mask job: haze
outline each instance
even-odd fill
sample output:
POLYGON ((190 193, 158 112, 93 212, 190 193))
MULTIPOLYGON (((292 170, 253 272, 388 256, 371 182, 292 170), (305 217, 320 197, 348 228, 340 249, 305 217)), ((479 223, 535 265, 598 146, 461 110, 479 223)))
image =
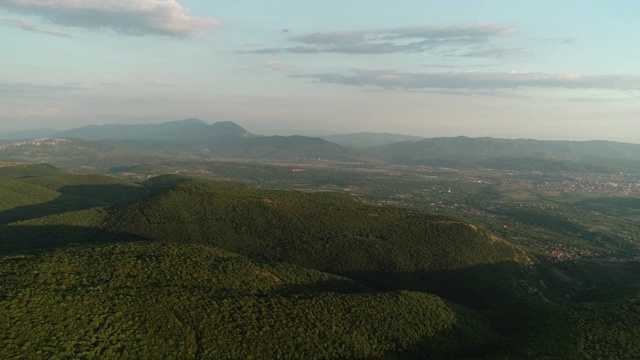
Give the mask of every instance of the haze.
POLYGON ((427 137, 464 135, 493 137, 584 140, 593 139, 640 142, 640 76, 637 65, 640 47, 633 35, 640 33, 640 3, 632 1, 551 1, 517 2, 505 0, 432 1, 402 0, 301 1, 297 0, 248 1, 67 0, 0 0, 1 65, 0 80, 0 131, 50 127, 61 130, 93 124, 120 123, 151 123, 195 117, 209 122, 233 120, 256 134, 311 134, 367 131, 400 133, 427 137))

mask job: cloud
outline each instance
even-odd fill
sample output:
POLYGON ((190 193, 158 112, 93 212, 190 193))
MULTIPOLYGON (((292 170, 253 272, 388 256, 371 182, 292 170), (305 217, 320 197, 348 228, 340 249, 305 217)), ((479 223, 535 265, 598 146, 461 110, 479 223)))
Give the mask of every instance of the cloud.
POLYGON ((171 83, 155 79, 157 80, 153 80, 146 82, 146 84, 156 86, 169 87, 174 85, 171 83))
POLYGON ((530 40, 535 41, 547 43, 555 43, 565 45, 569 45, 573 44, 578 40, 575 38, 568 37, 548 38, 537 38, 531 37, 530 40))
POLYGON ((23 83, 7 83, 0 82, 0 96, 7 98, 30 97, 38 98, 56 93, 78 90, 84 90, 83 84, 46 85, 23 83))
POLYGON ((142 35, 151 34, 183 37, 197 35, 211 27, 222 23, 214 19, 188 16, 186 9, 174 0, 73 0, 0 0, 0 6, 13 11, 38 16, 54 24, 73 27, 103 29, 109 29, 125 35, 142 35))
POLYGON ((6 17, 0 17, 0 24, 4 24, 10 26, 16 27, 26 31, 30 31, 46 35, 67 38, 73 37, 67 33, 44 29, 36 25, 28 23, 24 20, 16 18, 6 17))
POLYGON ((249 53, 264 54, 289 53, 307 54, 320 53, 371 54, 406 53, 420 53, 442 47, 475 45, 489 42, 492 38, 512 35, 517 32, 517 28, 508 25, 481 23, 475 24, 440 26, 423 26, 405 27, 371 30, 318 32, 289 38, 289 41, 298 43, 301 45, 281 48, 262 48, 249 51, 249 53))
POLYGON ((485 58, 501 58, 508 57, 527 56, 532 54, 526 50, 522 48, 514 48, 496 47, 478 46, 470 48, 467 52, 465 52, 457 55, 464 57, 485 58))
POLYGON ((0 116, 3 117, 18 119, 34 118, 41 118, 62 116, 66 113, 59 108, 53 107, 33 108, 35 107, 7 107, 0 104, 0 116))
POLYGON ((284 69, 285 65, 282 63, 278 61, 272 60, 265 62, 265 66, 273 70, 280 71, 284 69))
POLYGON ((525 88, 554 88, 587 89, 630 90, 640 90, 640 76, 634 75, 590 75, 568 74, 552 74, 532 72, 479 72, 475 71, 439 73, 412 73, 389 70, 357 70, 348 74, 334 73, 325 73, 297 76, 314 79, 322 83, 329 83, 356 86, 376 87, 386 89, 416 90, 425 89, 456 89, 479 90, 499 90, 525 88))

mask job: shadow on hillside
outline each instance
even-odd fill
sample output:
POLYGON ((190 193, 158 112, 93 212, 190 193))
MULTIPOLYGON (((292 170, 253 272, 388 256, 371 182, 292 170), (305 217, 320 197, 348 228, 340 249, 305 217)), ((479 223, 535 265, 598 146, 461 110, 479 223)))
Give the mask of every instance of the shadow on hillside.
POLYGON ((88 244, 136 241, 145 240, 144 238, 127 233, 117 232, 110 232, 94 228, 67 226, 0 226, 0 255, 4 255, 42 250, 47 250, 59 248, 72 244, 88 244))
POLYGON ((625 261, 582 259, 577 261, 571 261, 561 262, 555 265, 566 274, 580 281, 585 288, 590 289, 612 289, 631 285, 640 284, 640 261, 625 261))
POLYGON ((358 283, 348 279, 332 279, 306 284, 286 284, 278 286, 275 291, 278 295, 305 295, 314 296, 319 293, 327 292, 345 294, 368 293, 372 292, 372 290, 358 283))
MULTIPOLYGON (((460 323, 460 328, 454 328, 436 333, 431 336, 427 336, 412 344, 403 350, 388 351, 383 355, 379 357, 371 357, 366 359, 373 360, 402 359, 403 360, 421 360, 425 359, 436 360, 464 360, 483 359, 488 356, 490 356, 503 346, 502 340, 498 334, 485 327, 474 329, 460 329, 466 326, 460 323)), ((464 319, 465 315, 456 314, 459 319, 464 319)))
POLYGON ((121 204, 139 199, 146 193, 145 189, 141 187, 118 184, 102 184, 98 185, 73 185, 65 186, 57 191, 61 194, 54 200, 37 204, 21 206, 10 209, 0 212, 0 225, 7 224, 13 222, 27 220, 65 212, 83 210, 95 207, 101 207, 121 204))
MULTIPOLYGON (((495 308, 511 302, 534 302, 547 301, 549 288, 541 284, 539 277, 532 271, 515 262, 502 262, 493 264, 485 264, 456 269, 436 270, 419 270, 407 272, 361 271, 340 272, 338 275, 344 276, 378 291, 404 290, 431 293, 475 310, 485 310, 495 308)), ((547 282, 553 282, 553 279, 543 279, 547 282)))

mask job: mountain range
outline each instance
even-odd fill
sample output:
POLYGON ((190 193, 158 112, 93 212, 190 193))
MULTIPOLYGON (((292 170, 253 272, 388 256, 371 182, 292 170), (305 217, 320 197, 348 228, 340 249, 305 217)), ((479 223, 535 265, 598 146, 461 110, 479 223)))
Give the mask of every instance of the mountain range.
POLYGON ((321 136, 323 139, 348 147, 360 149, 366 149, 407 141, 416 141, 424 139, 423 137, 386 133, 358 132, 360 133, 340 134, 321 136))
MULTIPOLYGON (((82 152, 103 154, 105 158, 120 158, 119 153, 127 153, 131 159, 173 159, 196 158, 284 161, 289 162, 336 162, 379 163, 479 169, 486 168, 506 170, 543 171, 549 170, 606 172, 640 170, 640 145, 607 141, 546 141, 527 139, 474 138, 464 137, 442 138, 422 138, 393 134, 361 133, 325 136, 321 138, 304 136, 261 136, 253 134, 234 122, 229 121, 217 122, 210 125, 198 119, 188 119, 157 124, 145 124, 131 125, 117 124, 97 126, 93 125, 55 133, 51 137, 66 139, 65 154, 71 154, 73 148, 84 149, 73 156, 79 158, 86 156, 82 152)), ((23 161, 26 153, 33 156, 30 146, 38 146, 44 143, 21 142, 12 144, 4 140, 5 144, 1 146, 5 156, 12 161, 23 161), (21 145, 22 149, 17 149, 14 145, 21 145)), ((59 151, 39 146, 38 153, 43 155, 43 160, 60 157, 59 151)), ((12 133, 17 137, 27 136, 28 132, 12 133)), ((47 134, 49 130, 41 130, 30 135, 47 134)))
POLYGON ((0 132, 0 140, 25 140, 39 138, 45 138, 52 137, 59 133, 57 130, 50 128, 44 128, 46 129, 23 130, 16 131, 0 132))

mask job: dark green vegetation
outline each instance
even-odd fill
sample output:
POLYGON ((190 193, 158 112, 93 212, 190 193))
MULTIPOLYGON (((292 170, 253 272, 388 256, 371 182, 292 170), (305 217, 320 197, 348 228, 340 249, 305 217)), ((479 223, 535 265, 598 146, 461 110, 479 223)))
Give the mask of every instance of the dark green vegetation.
POLYGON ((112 231, 134 234, 145 239, 174 242, 195 242, 224 248, 263 261, 282 261, 347 276, 373 288, 383 290, 399 288, 426 291, 448 296, 458 302, 477 307, 488 307, 518 296, 525 296, 520 286, 513 286, 514 282, 530 280, 528 274, 530 261, 524 252, 504 242, 492 239, 489 235, 469 224, 446 217, 428 215, 415 210, 373 206, 350 196, 332 193, 304 193, 292 191, 263 191, 233 184, 196 181, 184 182, 183 178, 161 177, 145 183, 155 194, 141 202, 112 211, 105 221, 105 227, 112 231), (169 186, 173 179, 181 183, 159 191, 156 181, 169 186))
POLYGON ((134 244, 66 248, 52 252, 25 256, 5 257, 0 263, 0 274, 4 281, 0 317, 4 325, 0 331, 0 357, 9 359, 27 355, 31 358, 183 358, 230 359, 251 357, 264 359, 283 358, 313 359, 317 358, 418 357, 425 353, 441 359, 482 353, 496 335, 482 317, 433 295, 411 292, 372 292, 350 280, 286 264, 268 265, 254 262, 235 254, 209 247, 197 245, 138 242, 134 244))
MULTIPOLYGON (((292 191, 263 191, 231 183, 216 183, 171 176, 161 176, 142 183, 151 193, 144 199, 125 206, 63 214, 22 222, 6 228, 4 246, 8 249, 22 248, 22 244, 39 226, 45 226, 47 232, 79 242, 108 239, 135 240, 142 239, 173 243, 199 243, 230 250, 260 261, 290 263, 349 277, 377 290, 407 289, 434 293, 475 308, 489 308, 517 298, 527 298, 530 292, 543 297, 535 270, 530 267, 531 261, 523 251, 505 242, 493 238, 473 225, 446 217, 429 215, 415 210, 375 206, 346 195, 331 193, 304 193, 292 191)), ((29 242, 27 248, 37 248, 38 237, 29 242)), ((50 246, 49 237, 43 246, 50 246)))
POLYGON ((11 222, 33 218, 70 211, 126 203, 142 197, 146 191, 142 186, 112 177, 103 175, 81 175, 71 174, 47 165, 22 165, 18 166, 0 166, 0 224, 6 224, 11 222))

